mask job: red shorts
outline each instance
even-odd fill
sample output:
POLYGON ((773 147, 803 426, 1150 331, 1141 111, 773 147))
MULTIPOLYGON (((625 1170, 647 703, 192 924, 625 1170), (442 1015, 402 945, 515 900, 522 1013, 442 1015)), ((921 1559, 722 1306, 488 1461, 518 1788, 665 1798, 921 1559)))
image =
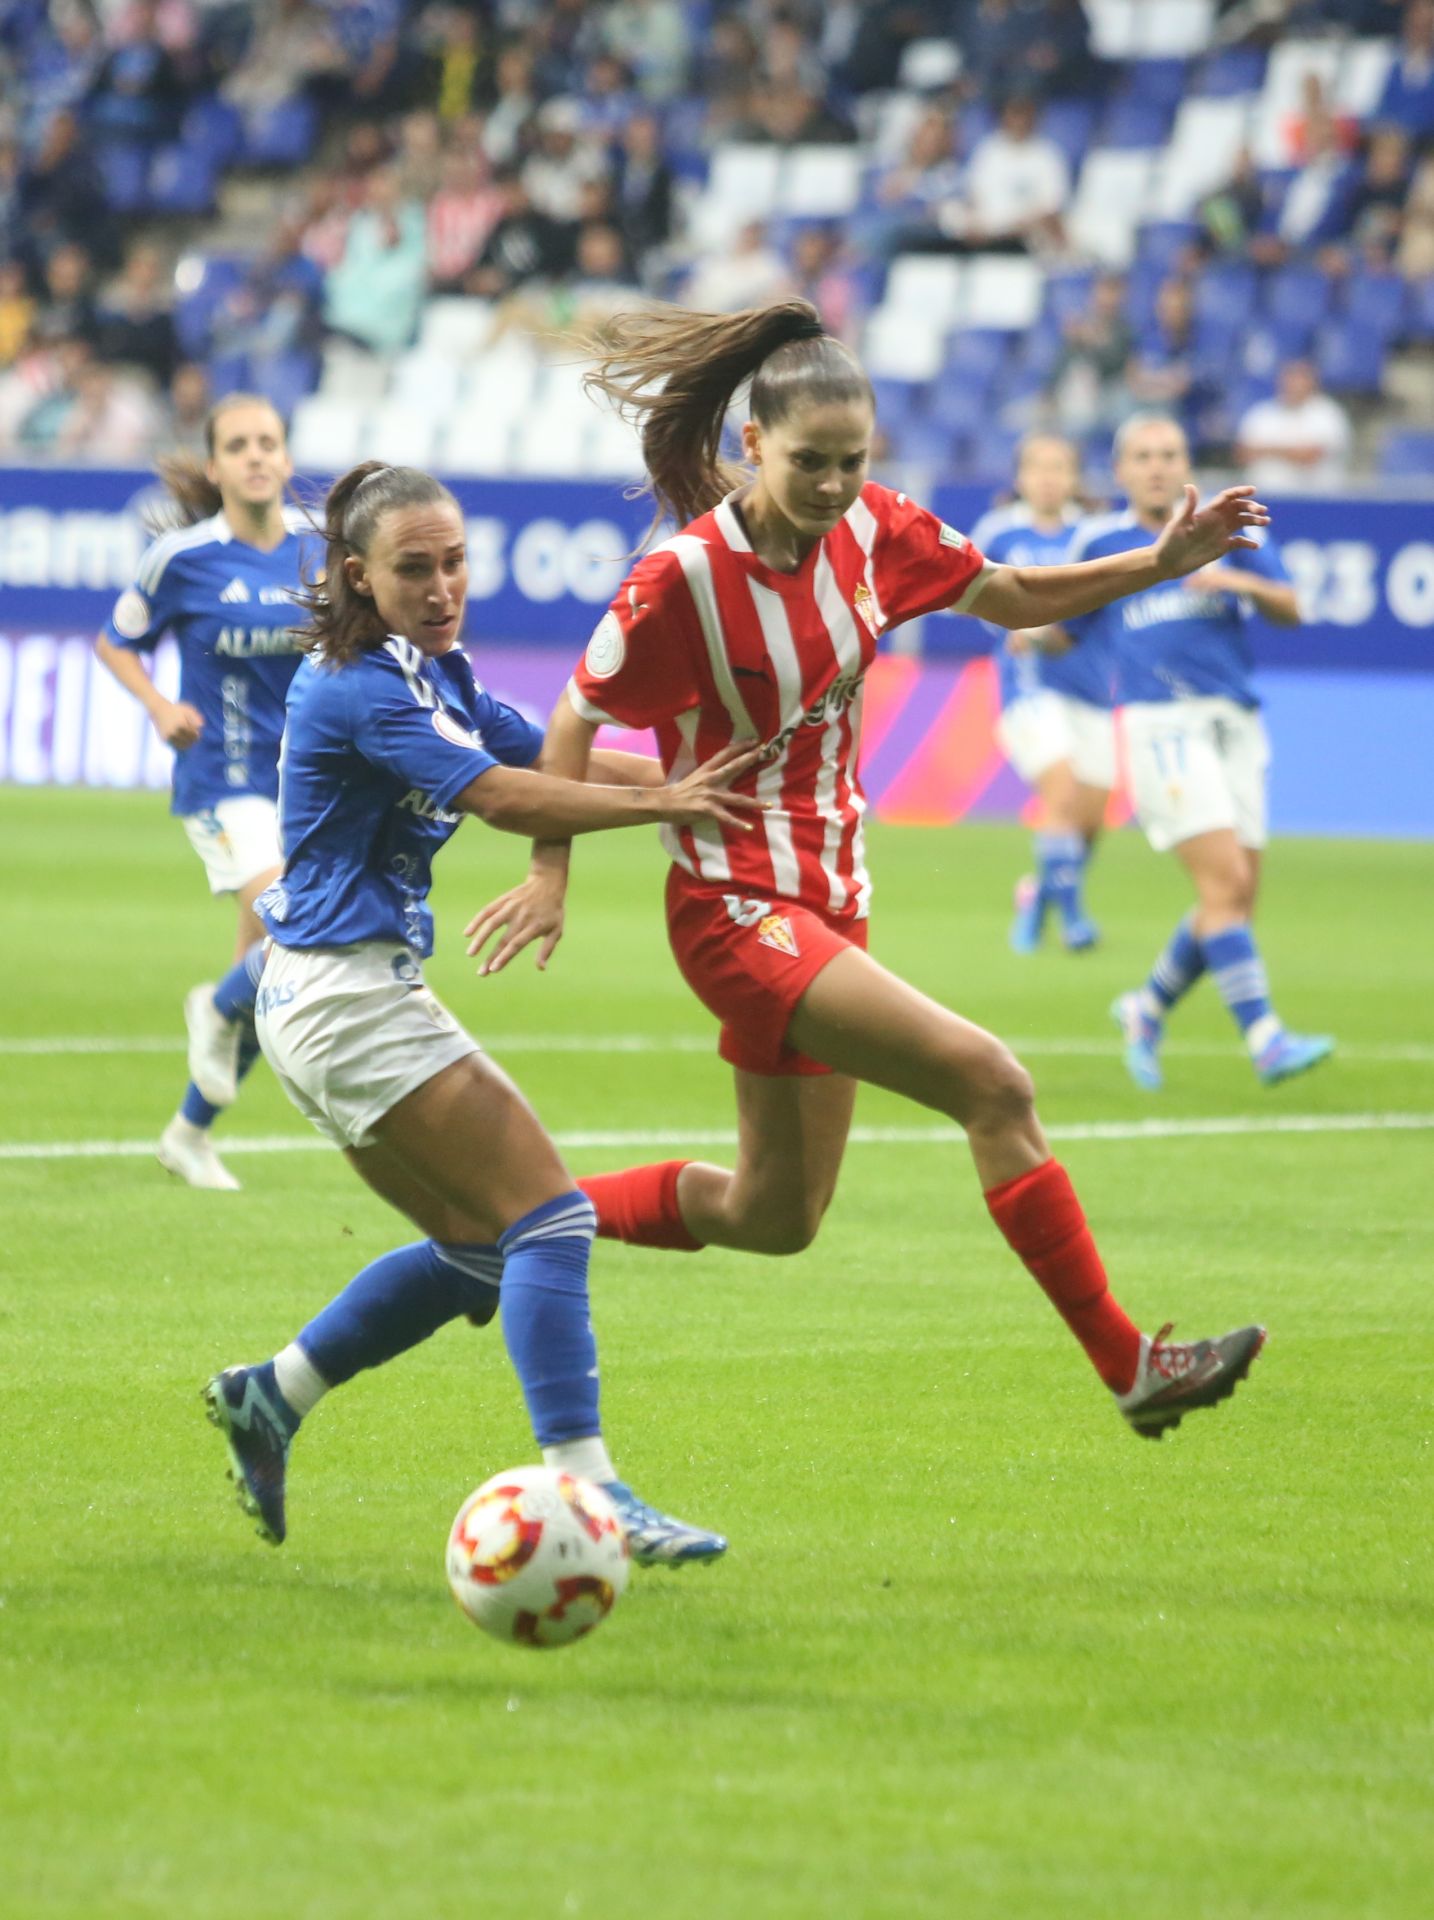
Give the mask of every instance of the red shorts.
POLYGON ((851 947, 867 950, 868 921, 841 921, 790 901, 757 899, 696 883, 675 864, 670 870, 666 893, 669 939, 684 980, 721 1023, 719 1054, 734 1067, 767 1076, 820 1075, 832 1070, 786 1044, 786 1031, 798 1002, 817 974, 836 956, 851 947))

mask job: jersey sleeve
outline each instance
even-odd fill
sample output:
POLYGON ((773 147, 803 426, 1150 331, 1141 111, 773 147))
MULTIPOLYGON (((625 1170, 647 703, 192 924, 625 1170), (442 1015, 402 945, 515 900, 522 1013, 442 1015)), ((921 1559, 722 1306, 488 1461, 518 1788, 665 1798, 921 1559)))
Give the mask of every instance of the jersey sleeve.
POLYGON ((473 732, 440 703, 423 680, 397 670, 366 673, 351 667, 336 670, 347 683, 347 734, 367 761, 429 797, 435 806, 445 808, 473 780, 501 763, 473 732))
POLYGON ((695 662, 702 641, 693 604, 679 563, 673 554, 659 552, 647 557, 624 583, 592 635, 582 659, 567 685, 568 699, 579 716, 594 724, 609 723, 640 730, 669 720, 699 704, 700 692, 695 662))
POLYGON ((538 758, 544 743, 544 729, 530 721, 514 708, 498 700, 480 687, 477 693, 479 729, 484 748, 502 765, 530 768, 538 758))
POLYGON ((134 583, 120 593, 105 623, 104 636, 114 645, 137 651, 151 651, 156 647, 174 615, 178 582, 178 563, 172 559, 166 560, 162 541, 156 543, 141 560, 134 583))
POLYGON ((945 608, 958 613, 971 611, 991 568, 979 548, 969 538, 902 494, 886 494, 878 511, 878 530, 872 553, 873 585, 887 627, 945 608))

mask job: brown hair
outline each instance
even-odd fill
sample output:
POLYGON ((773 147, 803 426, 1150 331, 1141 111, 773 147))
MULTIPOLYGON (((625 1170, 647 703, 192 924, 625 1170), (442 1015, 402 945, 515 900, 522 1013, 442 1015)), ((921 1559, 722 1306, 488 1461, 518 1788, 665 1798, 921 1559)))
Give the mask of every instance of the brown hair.
POLYGON ((745 477, 742 470, 721 459, 720 445, 727 411, 739 389, 750 378, 750 416, 761 427, 775 426, 799 404, 875 403, 870 381, 850 350, 824 331, 814 307, 806 300, 794 299, 726 316, 673 308, 620 313, 605 323, 600 352, 584 383, 590 393, 604 395, 638 427, 649 486, 657 507, 653 526, 667 513, 680 525, 710 510, 745 477))
MULTIPOLYGON (((219 488, 208 476, 203 465, 193 454, 164 455, 156 461, 156 470, 170 497, 171 505, 157 516, 164 528, 190 525, 218 514, 222 509, 222 496, 219 488)), ((259 406, 273 413, 283 431, 283 419, 271 401, 258 394, 236 391, 225 394, 212 405, 205 418, 204 435, 209 457, 215 453, 218 421, 223 414, 239 406, 259 406)))
POLYGON ((318 580, 306 582, 306 590, 296 597, 311 615, 302 635, 306 650, 322 654, 325 663, 341 665, 384 644, 388 632, 374 600, 357 592, 349 582, 343 562, 350 557, 366 557, 383 516, 396 509, 447 502, 462 514, 451 491, 434 477, 418 469, 371 461, 355 466, 333 483, 326 497, 321 532, 325 542, 324 569, 318 580))

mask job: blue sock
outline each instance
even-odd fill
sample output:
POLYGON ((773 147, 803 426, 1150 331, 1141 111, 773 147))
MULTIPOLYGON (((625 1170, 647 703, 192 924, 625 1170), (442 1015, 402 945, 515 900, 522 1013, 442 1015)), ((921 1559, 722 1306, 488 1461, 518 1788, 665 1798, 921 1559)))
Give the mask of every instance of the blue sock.
POLYGON ((260 940, 253 943, 238 962, 221 979, 214 990, 213 1006, 226 1020, 233 1021, 253 1013, 264 962, 264 942, 260 940))
POLYGON ((581 1192, 574 1190, 531 1211, 499 1237, 504 1263, 501 1303, 504 1337, 522 1387, 536 1439, 542 1448, 601 1434, 597 1356, 588 1298, 588 1267, 596 1223, 595 1209, 581 1192))
POLYGON ((195 1126, 204 1129, 209 1128, 221 1110, 207 1102, 192 1081, 187 1087, 180 1108, 181 1116, 195 1126))
POLYGON ((1193 910, 1177 926, 1168 943, 1157 959, 1148 980, 1140 992, 1141 1009, 1149 1019, 1160 1023, 1175 1004, 1198 980, 1206 969, 1206 957, 1198 937, 1193 930, 1193 910))
POLYGON ((1065 926, 1076 924, 1084 918, 1082 890, 1085 869, 1089 855, 1088 843, 1078 834, 1042 832, 1035 835, 1035 850, 1038 863, 1039 881, 1043 900, 1056 907, 1065 926))
POLYGON ((1252 1056, 1262 1053, 1282 1028, 1271 1006, 1266 972, 1248 925, 1236 925, 1202 942, 1204 960, 1227 1007, 1240 1025, 1252 1056))
POLYGON ((500 1257, 493 1246, 441 1246, 428 1239, 387 1253, 365 1267, 299 1334, 297 1343, 328 1387, 340 1385, 362 1370, 376 1367, 429 1337, 447 1322, 469 1311, 490 1319, 497 1306, 500 1257))

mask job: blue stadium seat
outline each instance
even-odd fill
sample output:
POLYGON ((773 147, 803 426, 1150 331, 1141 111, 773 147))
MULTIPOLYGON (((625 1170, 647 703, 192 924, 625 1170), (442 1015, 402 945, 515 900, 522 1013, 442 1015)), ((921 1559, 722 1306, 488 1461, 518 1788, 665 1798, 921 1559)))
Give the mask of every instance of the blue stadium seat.
POLYGON ((1173 114, 1189 90, 1189 69, 1186 60, 1176 57, 1155 57, 1137 59, 1124 64, 1121 92, 1135 98, 1166 106, 1173 114))
POLYGON ((244 131, 242 118, 235 108, 216 94, 207 94, 197 98, 186 112, 181 127, 180 137, 182 145, 205 158, 214 171, 221 172, 236 160, 243 145, 244 131))
POLYGON ((1404 336, 1408 326, 1410 305, 1408 285, 1398 273, 1357 272, 1347 284, 1343 306, 1344 317, 1353 325, 1374 332, 1385 345, 1404 336))
POLYGON ((1059 328, 1068 320, 1086 311, 1096 276, 1094 270, 1082 268, 1068 271, 1053 271, 1046 279, 1045 304, 1045 316, 1059 328))
POLYGON ((95 153, 106 206, 113 213, 128 214, 140 212, 146 204, 151 150, 146 143, 118 140, 106 140, 96 144, 95 153))
POLYGON ((1137 263, 1157 271, 1162 278, 1177 270, 1187 249, 1200 238, 1203 229, 1197 222, 1186 220, 1152 221, 1141 228, 1137 238, 1137 263))
POLYGON ((247 120, 241 160, 246 165, 260 167, 293 167, 306 163, 312 152, 318 135, 318 116, 312 103, 304 97, 294 97, 269 109, 253 113, 247 120))
POLYGON ((215 355, 206 365, 211 392, 217 397, 230 392, 250 391, 254 383, 250 358, 242 354, 215 355))
POLYGON ((889 438, 895 439, 915 410, 917 403, 925 396, 926 388, 917 383, 876 376, 871 381, 875 399, 878 422, 889 438))
POLYGON ((210 158, 178 143, 160 147, 154 155, 149 171, 146 196, 148 211, 158 214, 199 215, 213 212, 216 200, 216 174, 210 158))
POLYGON ((1195 312, 1200 321, 1221 321, 1236 329, 1249 325, 1256 309, 1258 285, 1254 269, 1239 263, 1216 263, 1206 268, 1196 283, 1194 299, 1195 312))
POLYGON ((1381 442, 1378 457, 1378 470, 1381 476, 1392 479, 1418 478, 1427 480, 1434 477, 1434 431, 1415 429, 1395 429, 1386 433, 1381 442))
POLYGON ((910 417, 903 423, 898 433, 889 435, 894 456, 900 460, 938 469, 944 474, 950 467, 959 439, 936 418, 910 417))
POLYGON ((1409 299, 1408 326, 1411 338, 1424 342, 1434 340, 1434 275, 1409 284, 1409 299))
POLYGON ((993 486, 1008 485, 1015 463, 1016 451, 1022 435, 1020 430, 1001 426, 994 422, 988 422, 973 436, 968 449, 964 477, 972 481, 993 486))
POLYGON ((1335 392, 1376 393, 1381 383, 1385 343, 1379 335, 1345 317, 1326 324, 1316 337, 1314 356, 1324 385, 1335 392))
POLYGON ((1167 142, 1174 116, 1174 108, 1164 103, 1133 97, 1118 98, 1110 104, 1101 123, 1099 141, 1102 148, 1118 150, 1141 150, 1162 148, 1167 142))
POLYGON ((229 256, 207 255, 198 258, 199 278, 191 285, 184 286, 174 308, 174 322, 181 351, 190 359, 202 360, 207 356, 213 315, 221 301, 244 279, 246 268, 244 261, 229 256))
POLYGON ((1263 312, 1271 323, 1303 323, 1310 331, 1329 316, 1333 305, 1334 287, 1329 277, 1314 266, 1296 264, 1279 268, 1269 275, 1264 291, 1263 312))
POLYGON ((249 377, 252 388, 271 402, 279 414, 287 420, 297 403, 317 387, 320 369, 319 355, 308 350, 292 350, 272 355, 252 365, 249 377))
POLYGON ((1263 87, 1268 56, 1264 48, 1240 46, 1223 49, 1211 55, 1197 70, 1191 90, 1193 95, 1207 97, 1227 97, 1258 93, 1263 87))
POLYGON ((1092 140, 1098 113, 1097 104, 1087 98, 1054 98, 1043 105, 1040 121, 1040 132, 1054 142, 1063 152, 1074 176, 1078 171, 1092 140))
POLYGON ((998 377, 1011 354, 1012 336, 1002 331, 974 328, 960 330, 952 335, 947 345, 945 361, 937 385, 953 381, 989 385, 998 377))
POLYGON ((939 424, 948 437, 966 435, 978 432, 993 412, 992 389, 989 382, 949 378, 945 375, 933 391, 929 404, 929 419, 939 424))

